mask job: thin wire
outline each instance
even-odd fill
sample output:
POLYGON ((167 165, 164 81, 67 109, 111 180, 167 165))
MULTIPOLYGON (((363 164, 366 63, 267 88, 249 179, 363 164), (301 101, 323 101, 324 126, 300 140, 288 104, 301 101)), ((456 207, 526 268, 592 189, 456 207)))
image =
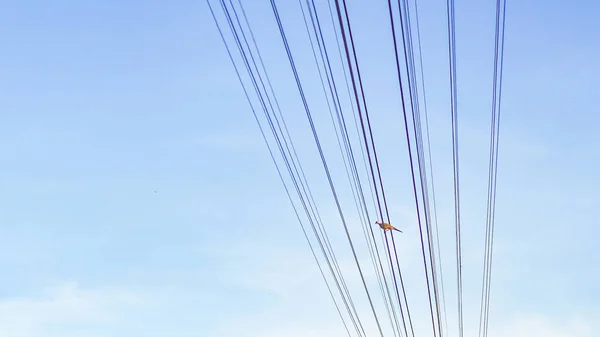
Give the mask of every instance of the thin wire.
POLYGON ((271 0, 271 4, 287 54, 296 82, 313 134, 317 148, 319 152, 324 169, 340 216, 358 270, 368 299, 371 307, 372 312, 381 335, 383 337, 383 332, 370 294, 351 238, 348 229, 333 182, 314 124, 312 117, 299 77, 288 43, 275 2, 271 0))
MULTIPOLYGON (((349 98, 351 107, 353 114, 354 123, 361 153, 362 160, 364 167, 366 173, 370 172, 367 164, 367 157, 365 150, 367 146, 364 142, 359 129, 359 122, 357 118, 358 113, 353 99, 347 74, 344 66, 345 64, 337 31, 337 27, 332 8, 331 0, 328 0, 328 7, 331 21, 334 31, 338 53, 343 70, 344 78, 346 86, 346 90, 349 98)), ((373 205, 373 209, 377 210, 375 195, 373 188, 376 183, 372 180, 371 175, 367 174, 369 188, 373 205)), ((351 64, 348 64, 349 71, 351 72, 351 64)))
MULTIPOLYGON (((370 162, 370 158, 369 154, 364 152, 369 150, 364 134, 361 133, 357 116, 361 114, 359 100, 356 91, 354 79, 352 76, 354 95, 353 101, 350 85, 346 71, 343 71, 347 94, 350 99, 350 103, 353 113, 353 117, 355 129, 359 143, 359 147, 361 150, 361 156, 364 169, 367 174, 368 184, 373 205, 373 209, 377 212, 378 206, 378 196, 375 192, 376 184, 373 174, 369 174, 369 168, 370 164, 367 163, 367 156, 370 162), (354 101, 356 99, 356 108, 354 101)), ((331 0, 328 0, 328 7, 337 47, 339 58, 342 65, 348 64, 348 71, 353 77, 352 67, 347 47, 347 42, 345 41, 346 58, 344 58, 340 42, 338 37, 336 21, 334 17, 331 0)), ((340 26, 340 34, 345 39, 343 24, 338 16, 338 22, 340 26)), ((384 276, 384 281, 386 285, 386 291, 391 304, 391 296, 388 284, 384 276)), ((387 270, 391 272, 391 266, 388 259, 384 259, 387 263, 387 270)), ((370 229, 373 239, 376 243, 372 227, 370 229)), ((384 233, 380 233, 383 242, 384 233)), ((388 255, 390 250, 384 250, 388 255)), ((381 267, 382 273, 384 273, 383 265, 381 267)), ((392 304, 391 308, 395 311, 395 308, 392 304)), ((378 257, 378 259, 381 265, 381 261, 378 257)), ((367 209, 366 203, 364 206, 367 209)), ((377 252, 377 245, 375 246, 377 252)))
POLYGON ((453 157, 454 191, 455 220, 456 242, 457 280, 457 293, 458 299, 457 303, 458 309, 458 323, 459 337, 463 337, 464 333, 463 323, 462 265, 461 230, 460 216, 459 163, 458 140, 457 94, 456 63, 455 18, 454 0, 447 0, 448 31, 450 74, 451 102, 452 132, 452 139, 453 147, 452 151, 453 157))
MULTIPOLYGON (((399 291, 396 292, 399 307, 401 314, 402 318, 402 322, 404 330, 405 336, 408 336, 408 332, 407 328, 406 321, 404 317, 402 306, 402 302, 399 291)), ((396 275, 394 272, 392 258, 392 254, 387 254, 389 255, 390 263, 392 270, 392 274, 394 282, 396 289, 398 289, 396 275)), ((387 249, 390 250, 390 247, 387 236, 384 231, 384 233, 385 241, 387 249)), ((393 243, 392 245, 394 249, 395 252, 396 249, 395 244, 393 243)), ((391 232, 390 235, 393 241, 393 235, 391 232)), ((401 272, 399 269, 398 271, 399 275, 401 272)), ((411 324, 411 330, 412 328, 412 322, 411 324)), ((414 332, 413 330, 413 334, 414 336, 414 332)), ((397 259, 397 254, 396 257, 397 259)))
MULTIPOLYGON (((375 164, 377 169, 380 186, 382 190, 382 196, 388 222, 390 222, 389 211, 387 205, 384 188, 378 161, 377 153, 375 147, 366 100, 356 53, 346 2, 343 0, 345 17, 348 27, 348 33, 354 59, 354 64, 356 68, 356 72, 361 93, 363 105, 369 131, 371 143, 373 150, 375 164)), ((339 24, 342 31, 342 35, 348 64, 352 64, 347 38, 344 32, 344 27, 339 0, 335 0, 339 24)), ((359 112, 359 116, 364 139, 366 144, 368 143, 363 119, 360 107, 360 102, 358 98, 358 91, 352 68, 349 66, 354 94, 359 112)), ((367 154, 371 171, 371 175, 374 182, 376 180, 369 149, 366 145, 367 154)), ((378 204, 380 218, 384 219, 378 191, 375 185, 375 193, 378 204)), ((398 286, 397 281, 394 281, 394 285, 396 294, 400 293, 398 286)), ((392 256, 388 244, 387 249, 388 256, 392 256)), ((390 260, 391 273, 394 273, 392 264, 390 260)), ((406 312, 410 311, 406 302, 406 312)), ((400 299, 398 305, 402 306, 400 299)), ((398 269, 400 273, 399 264, 398 269)), ((403 293, 405 292, 404 288, 403 293)))
POLYGON ((493 248, 497 183, 498 157, 500 122, 500 113, 504 51, 505 18, 506 0, 497 0, 496 7, 495 43, 494 58, 493 92, 492 99, 492 119, 490 131, 490 154, 489 163, 488 186, 487 212, 486 219, 486 244, 484 258, 484 270, 482 286, 481 308, 479 330, 479 335, 483 337, 487 336, 489 320, 489 316, 491 285, 493 254, 493 248))
MULTIPOLYGON (((429 269, 427 263, 427 256, 423 234, 423 227, 421 217, 417 187, 414 164, 409 129, 408 117, 406 111, 406 103, 404 97, 404 92, 403 83, 401 75, 400 58, 398 52, 398 48, 391 0, 388 0, 388 8, 392 35, 393 45, 395 56, 397 74, 399 86, 401 103, 405 128, 405 133, 409 156, 409 160, 411 167, 411 173, 414 197, 420 236, 421 248, 424 269, 425 273, 427 288, 429 307, 431 321, 434 337, 437 336, 436 327, 436 316, 434 313, 434 301, 432 297, 429 273, 429 269)), ((406 56, 406 45, 404 48, 406 56)), ((417 152, 419 151, 419 147, 417 145, 417 152)), ((417 153, 417 159, 420 154, 417 153)), ((407 57, 404 58, 408 61, 407 57)))
MULTIPOLYGON (((325 249, 323 248, 323 244, 315 227, 309 211, 307 207, 295 177, 294 172, 290 166, 288 159, 272 121, 271 117, 268 113, 268 110, 253 74, 251 70, 250 65, 244 51, 228 11, 223 0, 221 4, 226 13, 227 18, 241 53, 254 85, 256 91, 272 131, 286 165, 304 208, 314 233, 322 250, 335 282, 349 313, 351 315, 351 311, 350 310, 341 289, 334 270, 331 265, 325 249)), ((361 333, 357 329, 357 333, 361 336, 361 333)), ((348 301, 352 301, 350 297, 348 301)), ((289 148, 286 147, 289 153, 289 148)), ((340 277, 343 280, 342 274, 340 277)))
MULTIPOLYGON (((351 185, 356 192, 364 207, 358 214, 364 213, 363 222, 363 228, 378 281, 388 316, 394 328, 394 322, 398 327, 398 323, 395 310, 393 306, 390 308, 388 302, 390 296, 389 289, 386 296, 387 283, 376 242, 373 237, 372 243, 368 234, 369 229, 373 235, 373 228, 367 224, 369 216, 362 189, 351 144, 349 138, 337 89, 331 66, 320 23, 314 0, 306 0, 306 4, 308 8, 314 33, 316 37, 318 47, 322 62, 326 70, 327 81, 329 85, 330 93, 332 95, 338 123, 346 151, 346 157, 348 157, 348 162, 353 174, 354 180, 351 180, 351 185), (380 276, 377 263, 378 261, 382 275, 380 276), (382 282, 382 278, 385 284, 385 288, 382 282)), ((305 23, 308 31, 308 25, 305 19, 305 23)), ((397 330, 393 329, 395 336, 397 330)), ((315 54, 315 61, 318 65, 315 54)), ((305 13, 301 6, 303 14, 305 13)), ((313 55, 315 53, 313 46, 313 55)))
POLYGON ((304 225, 299 215, 288 188, 273 153, 256 112, 240 74, 219 24, 216 17, 213 9, 208 0, 206 0, 212 16, 222 40, 224 44, 230 60, 235 70, 238 79, 241 85, 254 117, 258 125, 262 137, 268 150, 284 188, 300 226, 309 246, 311 253, 313 256, 330 295, 334 303, 335 308, 339 315, 343 325, 349 337, 352 336, 351 335, 335 298, 312 245, 308 236, 304 225))
POLYGON ((424 74, 422 55, 422 47, 421 43, 420 30, 418 6, 418 1, 414 0, 417 36, 419 55, 420 74, 422 89, 424 112, 425 119, 428 161, 431 180, 432 200, 434 220, 433 225, 435 232, 434 239, 436 243, 437 253, 437 259, 439 263, 440 289, 442 300, 442 306, 444 319, 445 329, 447 332, 448 328, 445 295, 444 287, 443 268, 439 236, 439 231, 436 200, 433 167, 433 163, 431 151, 431 145, 429 125, 427 102, 424 74))
MULTIPOLYGON (((341 124, 339 132, 335 122, 335 118, 329 98, 323 77, 323 72, 321 71, 320 64, 317 57, 313 39, 310 30, 306 17, 306 13, 302 4, 302 0, 299 0, 299 3, 307 33, 310 41, 313 57, 318 71, 321 84, 327 103, 328 109, 334 128, 339 149, 341 153, 347 177, 350 183, 355 203, 359 214, 361 214, 361 212, 355 190, 355 184, 353 184, 353 177, 351 176, 349 167, 352 163, 347 163, 346 160, 350 161, 351 160, 344 155, 344 148, 347 154, 352 149, 348 149, 348 145, 344 136, 341 124), (342 144, 339 133, 343 134, 341 136, 344 142, 344 147, 342 144)), ((332 86, 333 77, 330 77, 327 67, 329 60, 326 60, 322 49, 326 46, 321 47, 321 42, 318 35, 309 1, 307 1, 307 4, 312 25, 322 62, 325 69, 325 73, 332 98, 333 107, 336 112, 336 116, 339 116, 341 107, 338 107, 339 99, 336 102, 336 94, 332 86)), ((376 269, 374 257, 370 241, 366 241, 370 244, 368 246, 372 261, 376 269)), ((378 278, 381 289, 381 280, 378 278)), ((353 306, 353 310, 356 311, 353 306)))
POLYGON ((420 191, 422 196, 425 225, 427 236, 427 243, 429 251, 429 260, 431 267, 432 280, 435 310, 434 331, 437 325, 439 336, 442 337, 441 317, 440 314, 437 269, 435 257, 435 249, 432 238, 430 209, 427 178, 423 146, 420 112, 414 56, 413 42, 410 13, 410 9, 406 1, 398 0, 399 15, 403 46, 406 71, 407 73, 410 103, 413 123, 413 128, 416 148, 420 185, 420 191))

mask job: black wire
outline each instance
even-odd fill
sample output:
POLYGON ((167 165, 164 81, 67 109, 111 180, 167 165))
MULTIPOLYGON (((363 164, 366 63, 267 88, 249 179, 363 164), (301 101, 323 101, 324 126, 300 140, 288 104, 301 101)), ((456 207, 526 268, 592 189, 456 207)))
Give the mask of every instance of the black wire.
MULTIPOLYGON (((388 0, 388 8, 390 16, 390 20, 396 64, 397 75, 398 79, 400 94, 405 127, 405 133, 409 156, 409 160, 411 167, 411 173, 414 197, 420 236, 421 248, 424 269, 426 278, 430 315, 434 337, 437 336, 436 329, 436 316, 434 313, 434 301, 432 298, 428 264, 427 263, 427 256, 423 234, 423 228, 420 209, 415 172, 410 135, 408 125, 408 117, 406 111, 406 105, 404 97, 404 92, 403 83, 401 75, 400 58, 398 53, 398 49, 391 0, 388 0)), ((405 48, 405 59, 408 60, 406 56, 406 45, 405 48)))
MULTIPOLYGON (((416 80, 412 32, 409 7, 405 1, 398 0, 399 15, 403 46, 405 65, 408 81, 408 86, 413 125, 413 129, 415 141, 420 184, 420 191, 422 196, 428 247, 429 251, 429 260, 431 267, 432 280, 436 318, 433 325, 434 331, 437 323, 438 332, 441 337, 442 333, 437 276, 437 270, 433 242, 432 238, 430 208, 429 202, 427 178, 424 155, 423 154, 422 134, 419 103, 417 82, 416 80)), ((389 7, 391 14, 391 5, 389 7)))
POLYGON ((235 70, 238 79, 241 85, 254 117, 259 127, 263 139, 266 145, 279 177, 283 185, 294 212, 298 220, 303 233, 306 239, 314 259, 317 265, 338 313, 346 331, 349 337, 351 336, 347 326, 337 302, 321 266, 308 236, 304 225, 299 215, 288 188, 273 153, 260 122, 258 117, 236 65, 225 38, 223 34, 212 7, 209 1, 207 0, 208 5, 212 16, 228 54, 230 60, 235 70))
MULTIPOLYGON (((268 110, 258 86, 257 82, 251 70, 248 60, 242 47, 240 40, 234 27, 227 9, 223 1, 220 2, 226 14, 231 28, 239 48, 242 54, 243 58, 252 80, 256 91, 268 121, 276 140, 285 163, 295 186, 308 218, 325 258, 340 293, 353 322, 354 320, 345 297, 344 297, 334 270, 328 257, 325 249, 312 219, 303 196, 301 192, 288 159, 272 121, 272 119, 268 113, 268 110)), ((357 333, 360 335, 357 327, 357 333)), ((350 297, 348 301, 352 301, 350 297)))
MULTIPOLYGON (((366 138, 361 137, 362 134, 359 127, 359 122, 356 117, 361 113, 356 110, 360 108, 358 96, 354 95, 354 101, 353 99, 348 78, 346 71, 343 71, 347 94, 350 99, 350 105, 353 113, 353 117, 356 133, 358 137, 359 147, 361 150, 361 156, 365 172, 367 172, 367 177, 369 189, 374 209, 376 213, 378 208, 374 186, 376 187, 376 182, 373 180, 374 176, 368 174, 369 170, 369 164, 367 164, 367 155, 365 149, 369 150, 366 142, 366 138), (359 105, 355 108, 355 104, 359 105)), ((352 76, 352 70, 349 57, 346 62, 342 52, 342 48, 338 37, 336 21, 332 7, 331 0, 328 0, 328 7, 331 21, 333 26, 335 39, 339 57, 342 66, 347 63, 348 67, 348 71, 352 76)), ((381 268, 386 289, 387 297, 392 305, 392 297, 385 275, 384 269, 380 259, 378 256, 378 260, 381 268)), ((373 230, 370 226, 371 235, 375 243, 376 241, 373 232, 373 230)), ((388 270, 391 271, 391 266, 388 260, 385 260, 388 266, 388 270)), ((382 241, 384 241, 384 233, 380 232, 382 241)), ((343 26, 339 26, 341 30, 340 35, 343 35, 343 26)), ((395 311, 395 307, 391 305, 392 311, 395 311)), ((375 245, 376 250, 378 254, 377 244, 375 245)), ((383 250, 389 255, 389 251, 383 250)), ((365 209, 368 209, 365 203, 365 209)), ((398 329, 401 328, 397 324, 398 329)), ((358 176, 358 169, 356 173, 358 176)))
POLYGON ((441 256, 440 242, 439 239, 439 231, 436 201, 433 168, 433 162, 431 152, 431 146, 429 126, 426 91, 422 55, 418 7, 418 0, 414 1, 417 37, 419 54, 420 74, 421 79, 424 111, 426 131, 427 149, 430 176, 431 178, 431 184, 433 211, 434 218, 433 225, 435 232, 434 241, 435 239, 437 250, 437 259, 439 263, 439 267, 440 291, 442 299, 442 303, 443 313, 446 330, 448 329, 444 286, 443 267, 441 256))
MULTIPOLYGON (((376 198, 380 217, 383 221, 384 218, 378 191, 376 184, 375 172, 373 166, 371 155, 368 144, 365 126, 362 112, 360 108, 360 103, 356 83, 352 69, 352 63, 348 47, 348 42, 344 30, 344 26, 339 4, 339 0, 335 0, 336 6, 341 33, 343 39, 353 87, 355 97, 363 136, 372 178, 374 183, 376 198)), ((363 104, 363 108, 365 117, 369 131, 371 143, 370 143, 373 148, 373 155, 378 168, 378 163, 372 133, 364 89, 362 83, 362 78, 360 74, 360 68, 358 64, 356 52, 350 23, 345 0, 343 0, 344 5, 345 17, 347 24, 350 43, 351 43, 354 60, 354 68, 355 66, 363 104)), ((382 197, 385 203, 385 196, 382 197)), ((387 221, 389 222, 389 213, 387 221)), ((386 210, 387 212, 387 206, 385 206, 386 210)))
MULTIPOLYGON (((359 122, 356 116, 361 114, 359 100, 355 90, 354 100, 350 89, 350 85, 346 71, 343 71, 347 94, 350 99, 350 104, 353 114, 353 118, 356 132, 358 136, 359 147, 361 150, 361 155, 364 168, 367 173, 367 177, 369 189, 375 212, 377 212, 378 206, 378 196, 373 189, 376 188, 376 182, 373 175, 368 174, 370 164, 367 164, 367 159, 368 155, 365 150, 368 150, 368 146, 366 142, 366 137, 361 137, 362 134, 359 127, 359 122)), ((348 72, 352 76, 352 66, 349 58, 347 58, 345 62, 337 32, 337 26, 332 7, 331 0, 328 0, 328 7, 331 21, 333 26, 335 39, 341 66, 348 65, 348 72)), ((385 278, 383 279, 386 284, 386 291, 391 302, 390 291, 385 278)), ((340 24, 340 35, 344 36, 343 25, 340 24)), ((374 242, 376 242, 371 226, 370 228, 371 234, 373 238, 374 242)), ((392 271, 388 260, 388 270, 392 271)), ((381 232, 381 237, 383 242, 383 232, 381 232)), ((392 310, 395 310, 394 306, 392 304, 392 310)), ((384 269, 381 265, 382 274, 384 269)), ((380 265, 382 261, 378 258, 380 265)), ((365 209, 368 209, 365 203, 365 209)), ((346 57, 348 54, 346 51, 346 57)), ((358 175, 358 169, 356 174, 358 175)))
MULTIPOLYGON (((337 31, 337 27, 332 8, 331 0, 327 0, 328 2, 328 7, 331 21, 333 26, 337 49, 341 64, 344 70, 343 71, 344 78, 349 99, 350 99, 350 103, 353 114, 353 118, 356 131, 358 138, 359 143, 359 147, 361 150, 361 155, 365 171, 366 172, 370 172, 367 163, 367 156, 365 152, 366 145, 363 141, 359 127, 359 123, 356 117, 357 113, 354 100, 353 100, 347 73, 344 66, 345 64, 337 31)), ((367 174, 367 179, 370 183, 368 184, 373 204, 374 210, 377 210, 375 195, 373 188, 374 185, 375 187, 375 183, 372 179, 371 175, 367 174)), ((352 65, 348 64, 349 71, 351 71, 351 66, 352 65)))
POLYGON ((479 335, 483 337, 487 336, 489 317, 491 282, 491 278, 493 255, 493 247, 497 182, 498 156, 500 121, 500 113, 503 66, 506 1, 497 0, 496 7, 496 15, 495 38, 494 61, 493 89, 492 102, 492 119, 490 131, 490 150, 488 184, 488 191, 485 240, 484 271, 482 286, 481 308, 479 330, 479 335))
POLYGON ((457 101, 456 58, 455 33, 455 23, 454 0, 447 0, 448 32, 448 37, 450 72, 451 106, 452 128, 452 139, 453 147, 452 152, 453 156, 454 192, 455 220, 456 242, 457 278, 458 312, 458 319, 459 337, 463 337, 463 320, 462 287, 462 260, 461 237, 460 212, 459 167, 458 136, 457 101))
MULTIPOLYGON (((355 116, 360 115, 360 111, 355 110, 360 109, 360 106, 358 97, 355 93, 353 101, 350 85, 346 71, 343 71, 344 78, 348 95, 350 99, 350 105, 353 112, 353 117, 357 135, 358 135, 359 147, 361 150, 362 159, 365 171, 369 173, 369 166, 367 163, 367 155, 365 149, 368 150, 368 146, 365 142, 367 137, 361 137, 361 132, 359 128, 359 122, 355 116), (355 104, 354 100, 356 100, 357 108, 355 109, 355 104)), ((337 32, 337 27, 332 8, 331 0, 328 0, 328 7, 331 21, 333 25, 335 39, 339 57, 343 67, 347 62, 349 74, 352 76, 352 66, 349 59, 345 63, 337 32)), ((367 174, 369 184, 368 184, 374 209, 377 213, 378 205, 377 207, 378 198, 374 192, 374 185, 376 189, 376 183, 374 180, 374 175, 367 174)), ((344 36, 343 27, 341 24, 340 28, 341 30, 340 35, 344 36)), ((370 226, 371 235, 373 236, 373 240, 376 242, 372 229, 370 226)), ((364 206, 368 213, 368 208, 365 203, 364 206)), ((356 169, 356 173, 358 176, 358 169, 356 169)), ((383 239, 383 233, 381 233, 382 241, 383 239)), ((382 273, 384 268, 381 265, 382 273)), ((387 284, 386 278, 384 281, 387 284)), ((389 289, 386 290, 389 294, 389 289)), ((388 296, 391 300, 391 295, 388 296)))
MULTIPOLYGON (((331 95, 332 95, 337 118, 344 145, 348 159, 353 175, 359 199, 361 200, 364 207, 362 211, 365 215, 365 219, 369 219, 368 209, 364 200, 364 196, 353 153, 352 147, 350 143, 337 88, 331 67, 330 60, 324 40, 320 23, 314 0, 306 0, 307 5, 311 19, 314 34, 315 34, 322 62, 327 71, 325 72, 331 95)), ((365 234, 374 266, 389 318, 392 320, 392 314, 388 305, 389 289, 386 298, 385 289, 388 289, 376 242, 373 235, 373 243, 370 239, 366 231, 365 234), (377 260, 380 266, 383 277, 380 277, 377 267, 377 260), (385 284, 385 288, 382 283, 382 278, 385 284)), ((365 231, 370 230, 372 235, 373 229, 365 221, 364 226, 365 231)), ((398 324, 394 307, 392 306, 392 310, 394 318, 396 324, 398 324)), ((313 46, 313 54, 315 53, 313 46)))
MULTIPOLYGON (((243 33, 243 32, 242 31, 242 33, 243 33)), ((263 87, 264 89, 264 86, 263 87)), ((279 124, 279 123, 278 122, 278 124, 279 124)), ((289 152, 289 149, 288 150, 289 152)))
MULTIPOLYGON (((358 81, 360 88, 364 109, 365 116, 367 123, 371 144, 373 149, 373 153, 375 162, 375 166, 377 170, 377 175, 381 189, 382 199, 388 223, 391 223, 384 186, 380 169, 379 162, 374 139, 367 105, 366 100, 360 69, 358 62, 358 58, 356 54, 356 49, 354 43, 353 35, 347 8, 346 2, 347 1, 343 0, 345 17, 348 24, 348 30, 349 38, 351 43, 356 70, 358 81)), ((380 214, 382 220, 384 219, 382 214, 380 214)), ((364 131, 364 125, 363 127, 363 133, 364 131)), ((374 176, 372 180, 375 180, 374 176)))
MULTIPOLYGON (((369 130, 370 138, 373 149, 375 162, 378 174, 377 173, 382 190, 382 195, 387 217, 389 223, 389 213, 379 166, 377 154, 375 147, 365 95, 357 57, 349 17, 345 0, 343 0, 345 19, 348 24, 348 30, 349 38, 352 48, 352 52, 358 80, 361 92, 362 100, 369 130)), ((336 8, 345 48, 348 64, 352 64, 347 40, 344 31, 344 26, 339 1, 336 0, 336 8)), ((364 124, 360 107, 360 102, 358 98, 358 92, 355 79, 352 71, 352 67, 349 67, 353 87, 360 119, 363 132, 363 137, 366 144, 368 143, 364 124)), ((366 146, 367 153, 373 181, 376 181, 372 162, 368 146, 366 146)), ((379 211, 381 219, 384 219, 381 206, 379 199, 377 188, 375 188, 375 192, 378 204, 379 211)), ((400 293, 397 282, 394 283, 396 294, 400 293)), ((392 256, 388 244, 387 249, 388 256, 392 256)), ((393 267, 390 261, 390 267, 393 274, 393 267)), ((408 303, 406 303, 406 309, 408 313, 408 303)), ((399 300, 399 306, 403 305, 399 300)), ((400 273, 400 268, 398 264, 398 269, 400 273)), ((405 293, 404 288, 402 293, 405 293)), ((396 261, 398 261, 397 256, 396 257, 396 261)))
MULTIPOLYGON (((362 96, 365 113, 375 160, 379 181, 382 191, 382 196, 388 222, 390 222, 390 218, 383 183, 379 166, 377 153, 375 147, 373 136, 365 95, 357 59, 352 32, 345 0, 344 1, 344 9, 346 20, 348 23, 348 31, 353 53, 357 76, 362 96)), ((353 76, 351 76, 357 100, 357 105, 359 108, 359 115, 361 118, 361 125, 363 129, 363 135, 367 143, 362 116, 360 113, 360 105, 356 91, 356 87, 353 76)), ((340 20, 340 25, 343 30, 343 25, 341 21, 340 7, 338 1, 336 1, 336 6, 340 20)), ((412 329, 412 322, 410 322, 410 317, 408 303, 405 295, 406 309, 411 327, 412 329)), ((348 61, 348 63, 351 63, 348 51, 347 43, 344 35, 343 34, 348 61)), ((388 245, 387 244, 388 254, 390 257, 390 265, 393 275, 393 262, 391 262, 391 253, 388 245)), ((400 292, 397 283, 394 275, 394 284, 397 296, 400 292)), ((401 273, 398 257, 396 251, 395 254, 397 265, 397 270, 401 273)), ((370 158, 368 159, 371 166, 371 172, 375 182, 375 178, 370 158)), ((381 205, 379 204, 380 215, 383 220, 383 214, 381 214, 381 205)), ((374 189, 379 203, 377 189, 374 189)), ((406 292, 404 288, 402 288, 402 293, 405 294, 406 292)), ((399 298, 399 307, 402 305, 399 298)), ((368 147, 367 148, 367 154, 369 154, 368 147)), ((401 311, 401 316, 403 316, 402 309, 401 311)), ((414 337, 414 330, 412 330, 413 335, 414 337)))
MULTIPOLYGON (((403 293, 403 298, 405 303, 408 303, 403 279, 402 274, 400 269, 400 265, 398 260, 398 256, 395 242, 394 237, 392 232, 390 232, 390 235, 392 239, 392 245, 394 249, 394 254, 396 259, 396 263, 399 269, 398 273, 402 291, 403 293)), ((414 329, 411 316, 407 305, 407 315, 410 328, 411 332, 411 334, 413 337, 415 336, 414 329)))
MULTIPOLYGON (((399 291, 397 291, 396 294, 398 302, 399 308, 401 314, 403 327, 404 329, 405 336, 408 336, 408 332, 406 324, 406 320, 405 320, 403 311, 402 302, 399 291)), ((388 254, 390 261, 390 265, 392 269, 392 273, 394 283, 396 287, 396 289, 398 289, 397 284, 396 274, 394 272, 392 259, 392 255, 388 254)), ((388 252, 390 248, 388 238, 384 231, 384 234, 386 246, 388 250, 388 252)), ((393 242, 394 252, 396 249, 395 245, 393 242)), ((392 241, 393 239, 393 234, 391 233, 390 234, 392 237, 392 241)), ((402 271, 398 270, 398 274, 402 273, 400 272, 402 271)), ((411 330, 412 328, 412 322, 411 324, 411 330)), ((413 334, 414 336, 414 332, 413 330, 413 334)), ((397 254, 396 257, 397 259, 397 254)))
MULTIPOLYGON (((337 119, 340 120, 345 136, 348 140, 348 148, 351 159, 352 166, 356 177, 356 182, 361 194, 361 200, 363 204, 367 219, 369 218, 368 213, 368 208, 366 204, 359 177, 351 145, 349 142, 347 127, 341 109, 337 119)), ((388 297, 386 299, 385 293, 383 293, 386 309, 389 311, 387 299, 391 300, 383 266, 380 257, 372 227, 366 224, 366 226, 370 232, 372 238, 375 251, 384 282, 388 297)), ((314 0, 311 0, 315 14, 316 22, 317 20, 318 30, 322 40, 323 39, 319 21, 314 2, 314 0)), ((324 44, 323 47, 329 68, 331 73, 331 68, 329 64, 329 59, 327 55, 327 50, 324 44)), ((398 324, 394 307, 392 305, 391 309, 397 326, 398 324)), ((336 96, 339 103, 339 97, 336 90, 336 96)), ((333 85, 335 89, 335 83, 332 78, 333 85)), ((370 241, 367 234, 367 241, 370 242, 370 241)), ((377 274, 379 278, 379 273, 377 273, 377 274)))
MULTIPOLYGON (((328 96, 327 91, 316 53, 314 44, 306 18, 306 13, 302 4, 302 0, 299 0, 299 3, 307 32, 311 44, 311 48, 318 72, 324 94, 327 102, 328 108, 334 127, 339 148, 343 159, 346 172, 353 194, 354 199, 359 215, 362 213, 358 203, 357 197, 355 194, 355 186, 352 182, 356 183, 354 175, 351 176, 348 166, 352 163, 346 163, 346 156, 344 156, 344 149, 347 155, 352 148, 348 149, 348 144, 340 123, 340 131, 344 144, 342 148, 342 142, 335 123, 335 119, 328 96)), ((332 96, 333 106, 339 121, 339 117, 341 106, 339 108, 339 96, 336 100, 336 94, 332 86, 333 76, 330 77, 330 73, 326 71, 329 60, 326 61, 323 53, 324 43, 321 48, 321 41, 317 32, 309 1, 307 1, 307 4, 311 21, 316 38, 319 51, 323 65, 325 69, 325 73, 330 92, 332 96)), ((369 243, 369 252, 374 260, 374 258, 371 245, 369 243)), ((381 280, 378 278, 381 288, 381 280)), ((352 307, 356 314, 356 309, 352 306, 352 307)))
MULTIPOLYGON (((436 263, 431 221, 430 200, 429 196, 423 144, 421 121, 416 72, 414 57, 412 30, 410 19, 410 9, 406 1, 397 0, 400 13, 399 17, 402 30, 404 53, 405 63, 408 80, 408 87, 411 94, 410 101, 412 109, 413 127, 416 147, 417 159, 420 181, 420 186, 423 203, 427 241, 429 252, 429 261, 431 266, 432 280, 437 327, 440 337, 443 335, 441 323, 439 294, 438 287, 437 267, 436 263)), ((417 34, 419 34, 418 29, 418 20, 417 23, 417 34)), ((423 70, 421 65, 421 75, 423 70)), ((419 38, 419 47, 420 45, 420 36, 419 38)), ((418 55, 421 56, 421 50, 418 55)))
MULTIPOLYGON (((308 201, 309 207, 314 217, 316 217, 318 228, 324 238, 325 245, 331 256, 334 265, 340 278, 344 290, 348 295, 351 306, 354 307, 352 300, 350 296, 338 263, 332 248, 318 210, 314 201, 311 190, 300 162, 291 137, 283 116, 277 99, 272 86, 267 72, 251 28, 241 2, 239 1, 240 7, 247 23, 250 34, 255 45, 258 57, 265 73, 265 77, 273 95, 281 121, 287 134, 292 151, 290 151, 284 136, 283 138, 288 152, 293 154, 291 161, 295 171, 296 175, 298 175, 298 168, 300 172, 299 181, 303 191, 308 197, 308 201), (294 157, 298 163, 297 169, 294 161, 294 157)), ((283 133, 278 119, 276 115, 273 115, 277 124, 280 133, 283 133)), ((238 17, 232 2, 230 1, 233 11, 238 17)), ((242 35, 247 44, 243 31, 242 30, 242 35)), ((247 43, 248 48, 250 51, 250 47, 247 43)), ((252 61, 254 59, 251 54, 252 61)))
POLYGON ((328 179, 329 185, 333 195, 350 246, 366 293, 375 319, 381 336, 383 336, 383 332, 368 289, 352 240, 350 236, 343 212, 330 173, 314 124, 312 117, 299 77, 288 43, 275 2, 271 0, 271 4, 279 29, 280 34, 282 38, 295 79, 313 134, 317 148, 319 152, 324 169, 328 179))

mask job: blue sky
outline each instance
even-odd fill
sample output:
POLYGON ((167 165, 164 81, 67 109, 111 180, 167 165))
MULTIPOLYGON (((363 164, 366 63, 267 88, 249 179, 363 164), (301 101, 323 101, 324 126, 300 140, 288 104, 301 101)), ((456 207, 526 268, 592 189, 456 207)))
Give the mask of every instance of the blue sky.
MULTIPOLYGON (((101 336, 284 336, 288 337, 343 336, 344 332, 295 219, 204 1, 161 2, 157 1, 7 1, 0 1, 0 93, 0 337, 101 336)), ((490 336, 593 337, 600 318, 596 242, 599 233, 597 215, 600 180, 595 172, 600 160, 597 102, 600 50, 596 42, 598 2, 508 1, 495 260, 490 336)), ((476 312, 482 252, 493 45, 493 4, 474 0, 456 2, 459 101, 465 245, 467 331, 477 327, 476 312)), ((418 323, 425 329, 424 297, 408 171, 390 43, 385 2, 349 2, 386 186, 390 191, 394 216, 405 233, 399 240, 418 323)), ((455 302, 451 276, 452 248, 451 177, 445 1, 420 1, 425 70, 444 249, 449 276, 447 299, 451 312, 455 302)), ((315 151, 268 2, 248 2, 246 6, 290 125, 322 212, 332 229, 341 228, 315 151)), ((314 70, 296 1, 278 3, 300 67, 308 74, 314 70)), ((364 303, 347 248, 334 232, 335 240, 359 303, 364 303)), ((324 102, 315 78, 305 76, 310 102, 323 110, 324 102)), ((327 114, 317 116, 329 156, 337 158, 336 145, 327 133, 327 114)))

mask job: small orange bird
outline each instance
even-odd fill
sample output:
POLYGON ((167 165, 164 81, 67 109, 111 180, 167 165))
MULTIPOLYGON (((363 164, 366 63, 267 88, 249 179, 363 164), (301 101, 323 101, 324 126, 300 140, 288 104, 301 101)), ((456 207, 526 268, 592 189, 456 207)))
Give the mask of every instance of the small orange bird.
POLYGON ((403 231, 399 230, 390 224, 382 222, 376 221, 375 223, 379 225, 384 231, 391 230, 395 230, 401 232, 403 231))

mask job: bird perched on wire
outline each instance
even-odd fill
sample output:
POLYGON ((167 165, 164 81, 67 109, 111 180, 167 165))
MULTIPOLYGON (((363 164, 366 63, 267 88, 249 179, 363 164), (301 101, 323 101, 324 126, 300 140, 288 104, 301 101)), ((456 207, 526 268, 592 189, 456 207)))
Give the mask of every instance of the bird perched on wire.
POLYGON ((390 224, 384 222, 376 221, 375 223, 379 225, 384 231, 390 230, 394 230, 402 233, 402 231, 396 228, 390 224))

